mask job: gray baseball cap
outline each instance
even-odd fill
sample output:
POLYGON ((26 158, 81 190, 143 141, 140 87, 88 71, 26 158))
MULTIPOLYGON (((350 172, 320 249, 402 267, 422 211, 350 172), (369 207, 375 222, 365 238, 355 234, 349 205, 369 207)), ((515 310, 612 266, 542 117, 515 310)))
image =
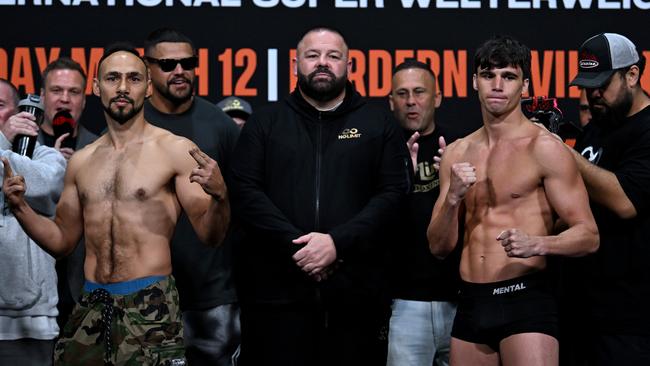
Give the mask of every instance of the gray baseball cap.
POLYGON ((579 50, 579 72, 570 85, 588 88, 597 88, 603 86, 616 70, 636 64, 639 60, 639 55, 635 45, 627 37, 614 33, 601 33, 586 40, 581 46, 579 50))

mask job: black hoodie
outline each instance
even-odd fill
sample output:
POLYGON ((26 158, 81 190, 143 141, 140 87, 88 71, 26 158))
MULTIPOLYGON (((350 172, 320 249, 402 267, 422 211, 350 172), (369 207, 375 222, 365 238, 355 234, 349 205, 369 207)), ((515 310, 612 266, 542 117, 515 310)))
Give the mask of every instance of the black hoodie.
POLYGON ((334 112, 320 112, 306 102, 297 89, 285 101, 260 110, 252 115, 243 129, 235 151, 232 169, 231 199, 235 215, 242 225, 245 234, 238 246, 238 288, 244 302, 281 302, 312 301, 321 295, 320 288, 326 296, 356 298, 377 293, 382 288, 386 242, 384 234, 395 221, 394 216, 410 185, 408 154, 403 136, 397 123, 387 111, 370 105, 348 83, 344 100, 334 112), (302 272, 290 257, 303 246, 294 244, 292 240, 312 231, 331 234, 336 247, 338 267, 329 279, 319 284, 302 272))

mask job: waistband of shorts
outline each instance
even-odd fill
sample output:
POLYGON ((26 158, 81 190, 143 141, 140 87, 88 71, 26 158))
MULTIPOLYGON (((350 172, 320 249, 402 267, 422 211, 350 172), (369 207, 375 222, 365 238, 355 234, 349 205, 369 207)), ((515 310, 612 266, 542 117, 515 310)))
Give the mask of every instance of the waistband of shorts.
POLYGON ((478 296, 483 297, 504 295, 546 286, 548 280, 544 271, 538 271, 518 277, 502 281, 487 283, 473 283, 460 280, 460 292, 461 296, 478 296))
POLYGON ((112 295, 128 295, 145 288, 155 283, 163 280, 169 278, 169 276, 150 276, 127 281, 115 283, 103 284, 96 283, 86 280, 84 284, 83 290, 87 292, 91 292, 97 289, 104 289, 112 295))

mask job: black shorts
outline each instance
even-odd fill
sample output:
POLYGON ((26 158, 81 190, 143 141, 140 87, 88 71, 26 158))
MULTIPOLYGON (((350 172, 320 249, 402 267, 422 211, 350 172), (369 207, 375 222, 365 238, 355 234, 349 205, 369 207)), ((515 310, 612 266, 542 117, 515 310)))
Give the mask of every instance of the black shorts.
POLYGON ((476 344, 486 344, 498 352, 500 341, 509 336, 522 333, 541 333, 549 335, 557 339, 558 329, 558 319, 556 302, 549 284, 543 272, 538 272, 509 280, 491 283, 472 283, 461 281, 459 296, 459 303, 452 331, 452 337, 476 344))

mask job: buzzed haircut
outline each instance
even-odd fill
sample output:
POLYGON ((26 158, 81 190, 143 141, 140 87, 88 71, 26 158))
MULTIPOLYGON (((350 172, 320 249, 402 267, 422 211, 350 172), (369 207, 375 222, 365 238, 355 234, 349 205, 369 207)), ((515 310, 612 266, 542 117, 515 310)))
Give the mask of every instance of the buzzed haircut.
POLYGON ((399 72, 403 70, 414 69, 421 69, 427 71, 429 75, 433 78, 434 82, 436 80, 436 76, 430 67, 430 66, 422 62, 412 58, 409 58, 394 68, 392 74, 393 76, 399 72))
POLYGON ((47 81, 47 77, 49 73, 55 70, 71 70, 79 72, 83 79, 83 88, 85 89, 87 82, 87 76, 84 70, 80 64, 68 57, 60 57, 47 65, 42 74, 42 81, 44 89, 47 81))
POLYGON ((97 75, 99 75, 99 71, 102 63, 111 55, 118 52, 127 52, 132 54, 136 56, 145 66, 147 68, 146 64, 135 47, 131 43, 125 42, 117 42, 110 45, 106 47, 104 52, 102 56, 97 65, 97 75))
POLYGON ((10 88, 14 105, 14 108, 17 108, 20 100, 20 97, 18 89, 10 82, 4 78, 0 78, 0 84, 4 84, 8 86, 10 88))
POLYGON ((311 33, 320 32, 329 32, 334 33, 340 36, 343 41, 346 51, 346 53, 349 49, 346 41, 345 38, 341 32, 334 28, 326 26, 318 26, 310 29, 303 33, 299 40, 298 45, 297 43, 296 49, 298 49, 300 45, 306 36, 311 33))
POLYGON ((510 66, 515 67, 519 66, 522 70, 524 79, 530 78, 531 52, 529 48, 512 37, 504 35, 500 35, 492 38, 483 43, 476 52, 474 59, 474 69, 475 74, 479 69, 503 68, 510 66))
POLYGON ((163 27, 155 30, 148 35, 144 43, 145 56, 151 56, 154 49, 158 44, 163 42, 180 43, 186 43, 190 45, 194 53, 195 51, 195 47, 191 39, 181 32, 176 29, 168 27, 163 27))

